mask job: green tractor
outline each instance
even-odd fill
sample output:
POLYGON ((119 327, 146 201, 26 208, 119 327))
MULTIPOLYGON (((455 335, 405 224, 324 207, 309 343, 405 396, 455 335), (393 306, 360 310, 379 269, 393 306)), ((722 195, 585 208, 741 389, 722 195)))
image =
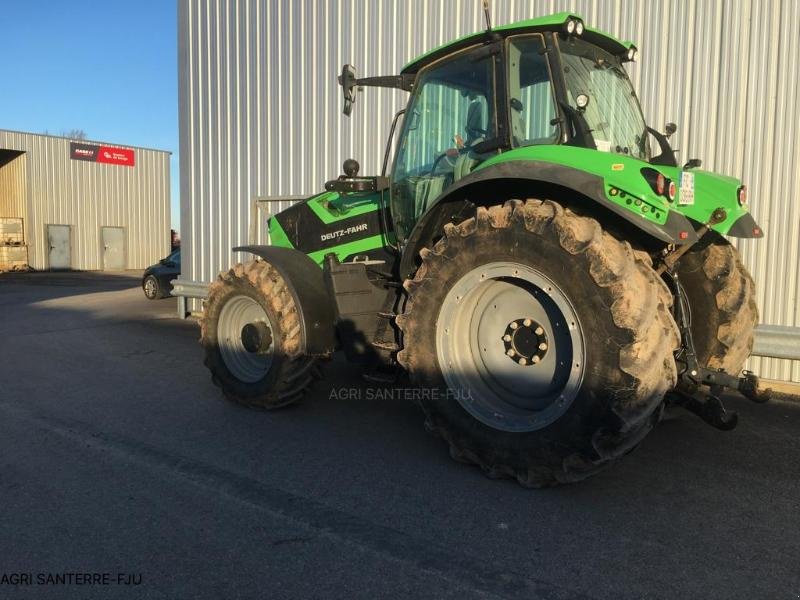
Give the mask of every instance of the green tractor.
POLYGON ((487 14, 487 30, 450 42, 408 63, 397 76, 357 78, 354 67, 345 64, 340 77, 347 115, 363 86, 394 87, 411 93, 408 104, 393 120, 380 176, 360 176, 356 160, 346 160, 343 175, 325 184, 325 191, 286 209, 269 220, 270 245, 235 248, 255 257, 222 273, 211 286, 201 323, 206 365, 227 399, 269 410, 299 401, 319 374, 319 364, 340 348, 349 360, 363 365, 366 378, 391 382, 408 375, 430 431, 447 442, 453 459, 479 465, 491 477, 512 477, 525 486, 540 487, 579 480, 596 473, 634 448, 662 417, 666 405, 680 405, 722 430, 736 426, 736 414, 725 410, 718 395, 728 387, 759 403, 769 397, 752 373, 742 372, 758 318, 753 281, 725 236, 759 238, 764 235, 748 211, 746 188, 736 179, 700 169, 696 158, 680 166, 668 139, 676 127, 668 123, 663 134, 647 125, 624 64, 636 59, 636 47, 585 25, 578 15, 563 13, 492 28, 487 14))

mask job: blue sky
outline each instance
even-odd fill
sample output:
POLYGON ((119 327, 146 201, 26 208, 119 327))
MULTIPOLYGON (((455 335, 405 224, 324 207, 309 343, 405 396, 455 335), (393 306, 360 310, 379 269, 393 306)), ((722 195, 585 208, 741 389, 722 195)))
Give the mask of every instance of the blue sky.
POLYGON ((172 226, 179 224, 178 193, 177 11, 175 0, 25 0, 21 2, 3 0, 0 4, 0 54, 3 58, 0 81, 0 128, 58 135, 72 129, 83 129, 90 139, 172 151, 172 226))

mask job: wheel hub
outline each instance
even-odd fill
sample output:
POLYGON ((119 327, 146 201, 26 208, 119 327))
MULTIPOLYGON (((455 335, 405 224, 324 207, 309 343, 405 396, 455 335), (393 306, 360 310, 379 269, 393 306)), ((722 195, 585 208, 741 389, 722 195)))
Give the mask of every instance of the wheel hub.
POLYGON ((267 352, 272 344, 272 337, 271 332, 266 323, 263 322, 247 323, 241 330, 241 340, 245 350, 250 353, 254 354, 267 352))
POLYGON ((579 392, 585 368, 583 331, 571 301, 555 282, 532 266, 511 262, 498 261, 478 266, 464 274, 452 287, 445 297, 439 312, 436 327, 437 360, 448 388, 458 394, 457 399, 462 407, 483 423, 497 430, 519 432, 534 431, 548 426, 565 413, 579 392), (517 317, 511 323, 506 315, 517 317))
POLYGON ((263 379, 269 372, 272 367, 279 338, 272 333, 273 324, 263 306, 255 299, 247 295, 237 294, 227 299, 221 309, 217 323, 217 341, 222 359, 232 376, 245 383, 254 383, 263 379))
POLYGON ((519 318, 509 323, 502 338, 504 343, 506 355, 514 362, 524 366, 531 366, 540 363, 547 353, 549 345, 546 333, 543 327, 532 318, 519 318))

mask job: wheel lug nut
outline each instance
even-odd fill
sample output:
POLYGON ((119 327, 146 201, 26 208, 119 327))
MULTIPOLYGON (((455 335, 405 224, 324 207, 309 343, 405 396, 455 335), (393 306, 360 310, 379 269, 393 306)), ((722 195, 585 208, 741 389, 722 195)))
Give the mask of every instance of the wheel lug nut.
POLYGON ((546 343, 543 342, 538 345, 539 350, 543 351, 547 350, 548 347, 546 343))
POLYGON ((518 362, 521 365, 527 365, 527 361, 526 358, 522 357, 524 358, 520 358, 518 362))
POLYGON ((508 349, 506 353, 509 357, 513 357, 515 355, 515 351, 512 349, 508 349))
POLYGON ((535 333, 537 336, 541 336, 544 332, 543 328, 540 326, 535 329, 535 333))
POLYGON ((510 328, 513 330, 515 330, 517 329, 519 325, 515 322, 513 322, 510 324, 510 328))
POLYGON ((510 342, 512 338, 511 337, 509 334, 505 334, 502 339, 507 342, 510 342))
POLYGON ((532 365, 533 364, 537 364, 541 360, 539 356, 533 356, 531 360, 532 365))
POLYGON ((525 319, 523 323, 524 326, 526 327, 530 327, 532 323, 531 319, 525 319))

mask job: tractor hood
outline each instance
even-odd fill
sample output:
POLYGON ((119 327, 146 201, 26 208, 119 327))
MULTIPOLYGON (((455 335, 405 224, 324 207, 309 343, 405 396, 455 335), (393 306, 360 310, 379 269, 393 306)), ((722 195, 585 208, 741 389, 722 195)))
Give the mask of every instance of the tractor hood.
MULTIPOLYGON (((551 164, 582 171, 602 179, 605 196, 611 202, 658 226, 665 226, 672 212, 691 220, 695 227, 708 222, 716 209, 722 208, 727 216, 725 220, 711 227, 719 233, 736 237, 763 237, 763 232, 750 215, 748 206, 739 202, 740 181, 734 178, 708 171, 651 164, 628 156, 566 145, 543 145, 517 148, 492 157, 479 165, 475 171, 506 163, 526 161, 551 164), (663 193, 658 194, 656 182, 659 173, 664 176, 663 193), (670 198, 670 187, 674 190, 674 197, 670 198)), ((533 170, 529 176, 536 180, 536 174, 533 170)))

